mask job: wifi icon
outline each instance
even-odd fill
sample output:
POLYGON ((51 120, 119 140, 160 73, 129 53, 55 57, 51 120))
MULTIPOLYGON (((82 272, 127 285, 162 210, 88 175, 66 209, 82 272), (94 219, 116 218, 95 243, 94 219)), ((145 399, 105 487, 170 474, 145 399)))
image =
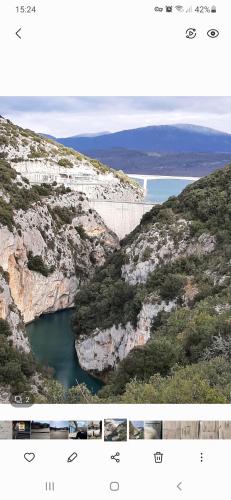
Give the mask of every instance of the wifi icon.
POLYGON ((183 12, 184 11, 184 7, 180 5, 176 5, 178 6, 175 6, 175 9, 179 12, 183 12))

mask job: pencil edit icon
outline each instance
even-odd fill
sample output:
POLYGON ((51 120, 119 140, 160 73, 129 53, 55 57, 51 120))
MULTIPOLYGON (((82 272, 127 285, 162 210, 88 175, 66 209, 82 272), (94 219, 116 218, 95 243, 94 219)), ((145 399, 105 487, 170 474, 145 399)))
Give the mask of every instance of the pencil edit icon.
POLYGON ((78 456, 79 455, 75 452, 74 452, 68 457, 67 462, 69 463, 73 462, 78 456))

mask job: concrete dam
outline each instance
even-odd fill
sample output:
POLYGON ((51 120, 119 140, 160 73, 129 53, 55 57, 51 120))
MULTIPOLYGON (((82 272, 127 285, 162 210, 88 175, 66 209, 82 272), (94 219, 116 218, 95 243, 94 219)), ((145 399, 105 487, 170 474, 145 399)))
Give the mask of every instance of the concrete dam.
MULTIPOLYGON (((101 179, 94 175, 88 173, 83 169, 81 172, 78 167, 75 171, 73 168, 68 171, 65 167, 61 167, 57 165, 51 165, 48 160, 44 166, 44 161, 39 160, 27 161, 17 163, 17 171, 26 177, 32 185, 40 184, 45 182, 50 184, 55 182, 59 185, 63 185, 70 188, 74 191, 79 191, 85 193, 88 198, 90 206, 97 211, 104 221, 107 226, 121 239, 131 232, 140 222, 142 216, 152 208, 153 204, 142 202, 106 200, 102 198, 101 188, 107 187, 111 183, 111 179, 106 181, 101 179)), ((129 177, 141 178, 144 182, 146 189, 147 183, 146 176, 134 174, 129 177)))
POLYGON ((142 217, 145 213, 151 210, 154 205, 149 203, 129 202, 119 202, 107 200, 89 200, 89 203, 92 208, 97 211, 104 221, 107 226, 114 232, 115 232, 120 239, 124 238, 128 234, 139 224, 142 217))

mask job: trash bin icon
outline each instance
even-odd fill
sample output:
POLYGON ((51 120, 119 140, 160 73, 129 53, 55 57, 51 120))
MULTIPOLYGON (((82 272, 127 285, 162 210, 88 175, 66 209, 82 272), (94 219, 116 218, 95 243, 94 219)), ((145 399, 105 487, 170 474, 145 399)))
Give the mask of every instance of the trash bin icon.
POLYGON ((154 457, 155 463, 162 463, 163 461, 163 453, 159 452, 155 452, 157 453, 154 453, 154 457))

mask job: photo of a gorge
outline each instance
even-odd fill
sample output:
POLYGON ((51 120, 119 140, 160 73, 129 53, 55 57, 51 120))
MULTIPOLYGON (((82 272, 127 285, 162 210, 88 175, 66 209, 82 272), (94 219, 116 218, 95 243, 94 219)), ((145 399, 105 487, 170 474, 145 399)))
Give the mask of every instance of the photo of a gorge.
MULTIPOLYGON (((116 404, 195 404, 230 403, 231 381, 231 97, 0 97, 0 403, 8 403, 16 398, 34 403, 116 404)), ((137 435, 144 430, 134 426, 137 435)))

